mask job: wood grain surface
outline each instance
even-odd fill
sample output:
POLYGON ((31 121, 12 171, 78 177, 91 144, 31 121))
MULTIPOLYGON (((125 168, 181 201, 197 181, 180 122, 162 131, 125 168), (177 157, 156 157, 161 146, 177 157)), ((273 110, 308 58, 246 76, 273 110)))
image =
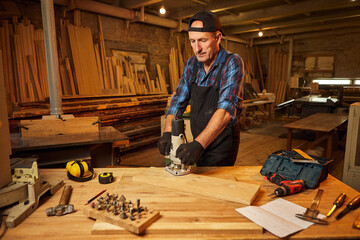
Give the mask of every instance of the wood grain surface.
MULTIPOLYGON (((97 178, 88 182, 80 183, 67 180, 64 169, 41 169, 41 176, 50 179, 62 178, 73 186, 73 192, 69 203, 74 205, 77 212, 59 217, 46 217, 45 210, 49 207, 53 207, 57 205, 61 195, 61 189, 51 197, 42 199, 40 205, 37 210, 15 229, 8 229, 3 239, 124 239, 135 239, 139 238, 154 239, 276 239, 278 238, 267 231, 262 232, 260 228, 235 210, 246 205, 229 201, 221 200, 183 192, 176 190, 133 181, 133 176, 138 176, 148 169, 150 174, 155 169, 143 168, 104 168, 95 170, 96 174, 112 171, 115 177, 115 181, 108 185, 99 184, 97 178), (141 198, 141 204, 160 212, 161 218, 154 223, 140 237, 127 231, 114 232, 119 235, 111 235, 111 230, 101 235, 91 235, 92 231, 95 232, 94 220, 86 217, 83 212, 86 202, 105 188, 109 193, 120 192, 130 199, 141 198), (254 231, 251 233, 241 233, 239 226, 243 226, 254 231)), ((240 166, 236 167, 204 168, 194 168, 194 174, 200 174, 206 176, 261 185, 260 190, 252 205, 260 206, 274 199, 267 196, 272 193, 277 186, 269 182, 259 173, 261 166, 240 166)), ((314 225, 305 230, 290 236, 289 239, 360 239, 360 231, 352 228, 353 223, 360 210, 350 212, 339 221, 335 221, 335 217, 344 206, 327 219, 331 223, 326 226, 314 225)), ((346 204, 359 193, 330 175, 325 181, 321 183, 320 188, 325 190, 318 208, 321 214, 326 214, 332 206, 333 201, 343 191, 349 196, 345 203, 346 204)), ((283 198, 304 207, 309 207, 318 189, 306 189, 303 192, 283 198)), ((155 168, 160 172, 165 171, 164 168, 155 168)))
POLYGON ((329 132, 331 131, 342 124, 347 121, 348 117, 347 115, 343 115, 328 113, 316 113, 305 118, 283 125, 283 127, 294 129, 308 130, 313 131, 325 132, 329 132))

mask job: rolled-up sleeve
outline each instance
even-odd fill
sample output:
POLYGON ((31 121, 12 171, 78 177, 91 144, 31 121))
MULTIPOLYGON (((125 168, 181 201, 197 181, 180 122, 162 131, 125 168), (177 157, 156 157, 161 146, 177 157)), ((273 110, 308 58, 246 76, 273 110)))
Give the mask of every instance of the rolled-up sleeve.
POLYGON ((218 109, 220 108, 225 110, 230 113, 234 120, 236 118, 237 110, 242 107, 244 82, 244 65, 242 60, 237 54, 233 54, 229 59, 225 66, 223 73, 222 80, 220 87, 220 94, 218 104, 218 109))

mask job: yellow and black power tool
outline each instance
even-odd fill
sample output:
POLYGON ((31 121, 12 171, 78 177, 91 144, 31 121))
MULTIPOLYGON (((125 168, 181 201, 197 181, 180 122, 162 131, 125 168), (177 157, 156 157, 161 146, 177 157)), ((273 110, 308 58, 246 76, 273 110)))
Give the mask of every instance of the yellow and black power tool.
POLYGON ((88 181, 92 179, 94 175, 94 171, 92 167, 89 165, 88 165, 86 161, 82 160, 77 160, 75 161, 71 161, 67 163, 66 168, 68 178, 75 181, 79 182, 83 182, 88 181))

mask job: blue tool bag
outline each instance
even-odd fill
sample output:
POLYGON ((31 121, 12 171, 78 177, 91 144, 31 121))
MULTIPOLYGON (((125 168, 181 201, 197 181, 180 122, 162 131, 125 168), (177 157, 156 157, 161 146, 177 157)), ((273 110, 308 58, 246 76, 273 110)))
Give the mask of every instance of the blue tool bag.
POLYGON ((269 155, 260 172, 261 174, 265 176, 271 175, 275 173, 279 174, 288 180, 294 181, 295 180, 302 179, 305 183, 306 188, 316 188, 318 185, 320 183, 326 179, 328 174, 328 163, 332 161, 332 160, 309 155, 318 163, 298 162, 294 161, 303 158, 301 155, 296 152, 282 150, 269 155))

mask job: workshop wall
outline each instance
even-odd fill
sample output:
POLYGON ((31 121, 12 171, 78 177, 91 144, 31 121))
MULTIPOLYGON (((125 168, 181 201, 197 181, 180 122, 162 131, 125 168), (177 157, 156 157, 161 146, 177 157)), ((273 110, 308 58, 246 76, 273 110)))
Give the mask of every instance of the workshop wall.
MULTIPOLYGON (((101 18, 106 52, 107 56, 112 56, 112 50, 148 53, 147 65, 151 80, 157 76, 156 67, 158 63, 164 71, 167 82, 169 81, 169 57, 170 49, 177 47, 176 42, 177 36, 179 36, 182 47, 185 41, 188 41, 187 32, 180 33, 175 30, 153 25, 141 23, 130 23, 127 28, 126 21, 122 19, 101 15, 101 18)), ((16 2, 20 10, 24 16, 28 17, 32 24, 37 28, 42 28, 41 11, 40 2, 24 1, 21 0, 16 2)), ((97 14, 81 11, 81 22, 82 26, 90 27, 92 32, 94 42, 99 42, 99 31, 97 14)), ((243 58, 249 54, 248 50, 244 44, 228 41, 227 46, 227 50, 238 54, 243 58)), ((64 7, 56 5, 54 6, 57 30, 59 33, 59 18, 65 16, 73 22, 73 12, 71 11, 64 13, 64 7)), ((221 44, 225 47, 225 41, 221 44)))
MULTIPOLYGON (((351 78, 355 78, 360 76, 360 55, 355 53, 360 52, 360 45, 358 44, 360 40, 360 33, 354 33, 335 36, 326 36, 313 38, 294 40, 294 49, 291 76, 297 74, 301 77, 304 77, 309 83, 313 78, 320 77, 351 78), (324 73, 320 72, 316 73, 311 73, 305 72, 305 60, 307 56, 312 55, 318 55, 324 54, 335 55, 334 69, 334 73, 324 73)), ((276 47, 276 49, 288 53, 289 49, 289 42, 282 43, 284 44, 264 45, 259 46, 262 64, 262 69, 264 73, 267 73, 269 62, 269 51, 270 47, 276 47)))

